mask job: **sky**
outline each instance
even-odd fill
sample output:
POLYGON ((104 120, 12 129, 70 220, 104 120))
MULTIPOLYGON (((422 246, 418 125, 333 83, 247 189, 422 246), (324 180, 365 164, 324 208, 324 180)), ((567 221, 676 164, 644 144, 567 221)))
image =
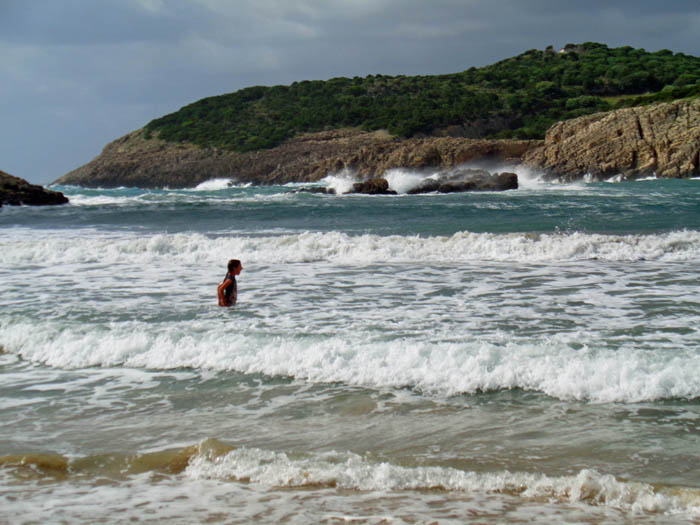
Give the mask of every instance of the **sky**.
POLYGON ((39 184, 47 184, 96 157, 107 143, 200 98, 232 92, 247 86, 289 84, 295 81, 384 74, 424 75, 456 72, 487 65, 531 49, 560 48, 568 43, 599 42, 612 47, 627 45, 652 51, 667 49, 700 57, 700 1, 526 0, 0 0, 0 170, 39 184))

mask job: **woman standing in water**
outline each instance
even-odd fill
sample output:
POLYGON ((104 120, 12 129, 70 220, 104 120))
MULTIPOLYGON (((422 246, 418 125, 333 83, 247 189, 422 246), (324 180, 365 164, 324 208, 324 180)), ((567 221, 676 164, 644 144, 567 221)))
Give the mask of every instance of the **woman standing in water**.
POLYGON ((240 260, 234 259, 228 261, 228 271, 224 279, 217 289, 218 301, 219 306, 231 306, 236 303, 237 297, 237 287, 236 276, 240 274, 242 267, 240 260))

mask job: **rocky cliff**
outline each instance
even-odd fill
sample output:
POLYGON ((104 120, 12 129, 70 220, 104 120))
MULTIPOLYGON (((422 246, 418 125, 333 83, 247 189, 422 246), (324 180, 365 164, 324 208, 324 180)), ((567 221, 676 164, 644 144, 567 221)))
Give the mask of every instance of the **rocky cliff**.
POLYGON ((446 137, 399 139, 382 132, 365 132, 347 129, 308 134, 294 138, 273 149, 245 153, 203 148, 187 143, 172 143, 155 138, 147 139, 143 130, 137 130, 107 145, 101 154, 92 161, 58 179, 56 183, 98 187, 134 186, 143 187, 192 187, 211 178, 228 178, 258 184, 277 184, 291 182, 312 182, 347 168, 364 178, 380 177, 390 168, 447 169, 474 161, 491 161, 503 164, 524 163, 549 175, 567 180, 579 179, 587 175, 602 179, 617 175, 630 178, 655 174, 661 177, 685 177, 699 174, 700 126, 700 98, 597 114, 558 123, 549 130, 544 141, 488 140, 446 137))
POLYGON ((636 107, 592 115, 558 123, 548 130, 544 142, 528 151, 524 158, 526 164, 543 170, 551 176, 567 180, 578 179, 588 174, 598 180, 617 175, 631 179, 654 174, 659 177, 688 177, 700 174, 700 99, 693 99, 642 107, 636 107))
POLYGON ((73 184, 91 187, 135 186, 140 187, 191 187, 213 178, 231 178, 241 182, 250 182, 258 184, 277 184, 291 182, 313 182, 346 168, 354 170, 359 176, 367 178, 383 174, 386 170, 395 167, 420 168, 450 168, 472 160, 491 160, 514 163, 520 161, 524 153, 536 143, 531 141, 483 140, 445 137, 401 140, 381 132, 366 132, 346 129, 303 135, 272 149, 246 153, 200 148, 194 145, 171 143, 156 139, 146 139, 142 130, 135 131, 107 145, 99 156, 89 163, 67 174, 56 181, 60 184, 73 184))
POLYGON ((31 184, 25 180, 0 171, 0 207, 5 204, 14 205, 46 205, 64 204, 69 201, 62 193, 46 189, 41 186, 31 184))

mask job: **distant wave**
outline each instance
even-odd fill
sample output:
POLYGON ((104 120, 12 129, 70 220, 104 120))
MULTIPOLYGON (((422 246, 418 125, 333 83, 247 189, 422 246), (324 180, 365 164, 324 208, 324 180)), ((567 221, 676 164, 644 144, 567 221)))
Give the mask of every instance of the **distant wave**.
POLYGON ((252 183, 238 183, 235 179, 227 178, 218 178, 205 181, 199 184, 194 188, 187 191, 215 191, 227 189, 232 187, 243 188, 247 188, 252 186, 252 183))

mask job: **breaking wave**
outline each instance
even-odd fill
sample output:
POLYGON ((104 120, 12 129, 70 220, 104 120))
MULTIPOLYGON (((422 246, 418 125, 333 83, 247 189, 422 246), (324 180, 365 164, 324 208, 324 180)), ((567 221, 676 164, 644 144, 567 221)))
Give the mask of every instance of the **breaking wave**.
POLYGON ((619 480, 612 476, 585 469, 571 476, 555 477, 539 474, 506 471, 490 473, 467 471, 446 467, 406 467, 385 463, 373 463, 358 455, 350 453, 345 454, 329 453, 310 458, 293 459, 285 454, 257 449, 239 448, 224 455, 215 457, 200 455, 194 457, 185 471, 186 475, 196 479, 241 480, 267 486, 297 488, 322 486, 352 490, 391 491, 420 490, 495 493, 517 496, 521 498, 565 502, 580 502, 593 505, 603 505, 627 511, 695 515, 700 515, 700 491, 692 488, 662 487, 656 488, 648 484, 619 480))
POLYGON ((211 236, 196 233, 143 235, 136 237, 103 236, 86 239, 74 236, 44 234, 41 239, 27 239, 23 232, 15 232, 18 238, 0 241, 0 263, 8 264, 101 262, 105 263, 138 262, 148 263, 166 256, 185 262, 215 261, 221 258, 221 253, 236 253, 250 263, 281 263, 326 261, 346 264, 397 263, 417 261, 451 263, 479 261, 536 263, 591 260, 614 261, 631 261, 650 260, 670 262, 694 261, 700 257, 700 232, 687 230, 660 234, 632 235, 613 235, 578 233, 553 233, 549 234, 517 233, 504 234, 460 232, 450 236, 407 236, 351 235, 339 232, 306 232, 295 234, 263 235, 229 235, 211 236))
POLYGON ((304 335, 279 329, 260 334, 257 321, 237 320, 237 330, 232 334, 228 324, 213 320, 183 321, 155 325, 138 322, 113 323, 75 326, 56 322, 45 323, 39 331, 27 322, 0 322, 0 337, 6 350, 28 361, 66 369, 98 366, 149 369, 188 369, 230 371, 296 378, 319 383, 341 383, 372 388, 410 388, 438 397, 510 389, 540 392, 559 399, 599 402, 635 402, 677 398, 694 399, 700 397, 700 357, 693 348, 675 350, 671 353, 649 353, 632 339, 617 349, 579 347, 583 334, 553 335, 534 340, 527 338, 504 343, 464 333, 459 342, 398 338, 386 341, 373 341, 369 333, 312 334, 304 335))

